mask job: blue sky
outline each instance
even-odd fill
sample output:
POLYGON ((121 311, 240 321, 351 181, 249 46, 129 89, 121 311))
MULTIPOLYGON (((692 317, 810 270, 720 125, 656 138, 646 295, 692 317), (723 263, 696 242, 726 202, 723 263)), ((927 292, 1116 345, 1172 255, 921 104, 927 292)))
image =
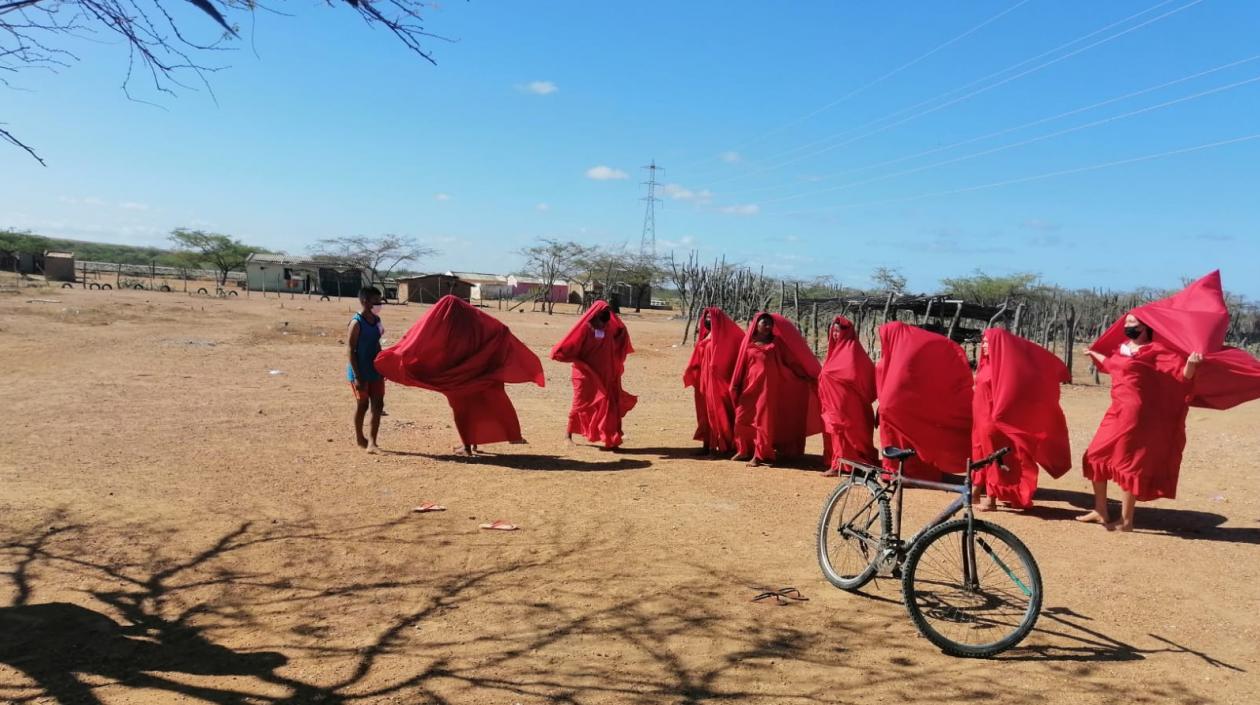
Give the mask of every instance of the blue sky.
MULTIPOLYGON (((28 91, 0 90, 0 122, 41 151, 46 169, 13 148, 0 148, 0 225, 89 240, 161 245, 170 229, 182 226, 225 232, 252 243, 298 254, 320 237, 391 232, 414 236, 442 251, 422 268, 511 272, 520 264, 515 251, 540 237, 638 245, 643 217, 642 166, 654 159, 665 168, 657 226, 660 249, 739 259, 781 276, 831 275, 861 287, 875 266, 899 266, 915 289, 931 290, 943 275, 1031 271, 1070 287, 1175 286, 1181 279, 1221 267, 1228 288, 1260 299, 1260 79, 1260 4, 1244 0, 978 0, 971 2, 506 2, 449 0, 427 14, 426 28, 459 41, 431 43, 437 67, 409 54, 384 32, 364 27, 347 9, 288 2, 289 17, 260 14, 232 53, 209 58, 231 66, 209 77, 218 102, 202 90, 161 97, 137 80, 132 93, 161 107, 127 100, 119 87, 126 72, 126 49, 116 44, 74 42, 82 61, 56 74, 28 71, 13 80, 28 91)), ((215 35, 208 21, 188 16, 203 38, 215 35)))

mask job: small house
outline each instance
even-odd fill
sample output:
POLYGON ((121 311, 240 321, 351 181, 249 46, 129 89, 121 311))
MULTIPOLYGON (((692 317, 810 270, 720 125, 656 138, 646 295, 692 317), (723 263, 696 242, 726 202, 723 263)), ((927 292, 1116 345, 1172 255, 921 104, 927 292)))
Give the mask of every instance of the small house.
POLYGON ((472 284, 471 299, 479 301, 490 301, 513 297, 512 289, 509 285, 507 276, 485 273, 463 272, 453 272, 449 271, 444 274, 472 284))
POLYGON ((43 269, 46 280, 53 281, 71 282, 76 281, 75 272, 75 257, 73 253, 48 251, 43 254, 43 269))
POLYGON ((471 301, 473 284, 448 274, 429 274, 421 276, 398 278, 398 297, 400 301, 420 303, 434 303, 443 296, 452 295, 465 301, 471 301))
POLYGON ((563 303, 568 300, 569 284, 566 280, 555 283, 547 290, 546 283, 538 278, 523 276, 513 275, 508 277, 508 283, 512 290, 513 297, 531 296, 552 302, 563 303))
POLYGON ((319 261, 280 254, 253 253, 246 260, 246 279, 248 288, 252 291, 292 293, 316 293, 331 296, 357 297, 360 289, 371 284, 370 274, 356 267, 327 261, 319 261))

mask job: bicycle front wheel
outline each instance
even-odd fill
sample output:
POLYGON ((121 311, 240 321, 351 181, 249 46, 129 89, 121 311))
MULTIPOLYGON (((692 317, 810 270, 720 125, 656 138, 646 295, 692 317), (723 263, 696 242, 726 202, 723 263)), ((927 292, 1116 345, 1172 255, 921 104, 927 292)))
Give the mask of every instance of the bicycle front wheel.
POLYGON ((1036 623, 1042 602, 1042 582, 1038 567, 1030 551, 1015 535, 1003 527, 980 520, 973 520, 974 542, 968 540, 967 520, 960 519, 941 524, 927 531, 909 550, 903 570, 903 596, 908 612, 918 630, 935 645, 951 655, 967 657, 989 657, 1013 647, 1026 637, 1036 623))
POLYGON ((872 479, 862 481, 852 479, 837 486, 825 503, 817 530, 817 555, 820 567, 827 580, 839 588, 852 591, 861 588, 875 575, 881 552, 885 547, 885 539, 891 532, 891 515, 887 498, 880 493, 880 488, 872 479))

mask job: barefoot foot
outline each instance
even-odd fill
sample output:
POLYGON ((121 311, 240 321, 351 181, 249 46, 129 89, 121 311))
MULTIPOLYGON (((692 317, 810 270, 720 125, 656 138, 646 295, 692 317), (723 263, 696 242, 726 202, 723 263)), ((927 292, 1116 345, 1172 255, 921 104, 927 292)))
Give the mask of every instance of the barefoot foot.
POLYGON ((1074 520, 1085 523, 1094 523, 1106 525, 1109 523, 1109 518, 1100 514, 1096 511, 1090 511, 1089 513, 1076 517, 1074 520))
POLYGON ((356 439, 357 445, 361 448, 365 449, 369 447, 369 442, 367 438, 361 436, 356 439))

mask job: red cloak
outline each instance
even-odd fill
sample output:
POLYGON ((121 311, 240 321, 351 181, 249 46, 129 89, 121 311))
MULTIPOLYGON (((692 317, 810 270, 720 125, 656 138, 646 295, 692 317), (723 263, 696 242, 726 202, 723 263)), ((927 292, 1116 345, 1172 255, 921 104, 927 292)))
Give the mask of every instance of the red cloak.
POLYGON ((698 328, 698 338, 683 377, 684 387, 693 387, 697 422, 697 429, 694 436, 714 452, 728 452, 734 449, 734 406, 730 389, 730 383, 740 348, 743 332, 719 307, 710 307, 703 310, 698 328))
MULTIPOLYGON (((1186 356, 1194 352, 1202 353, 1204 359, 1195 372, 1191 406, 1216 409, 1227 409, 1260 397, 1260 361, 1245 351, 1223 344, 1229 325, 1229 314, 1224 300, 1219 269, 1201 278, 1173 296, 1135 308, 1130 312, 1154 331, 1154 339, 1186 356)), ((1124 316, 1121 316, 1090 348, 1107 356, 1124 342, 1124 316)))
POLYGON ((572 381, 574 393, 567 429, 567 433, 580 433, 592 443, 599 442, 610 449, 622 443, 621 419, 636 405, 637 398, 622 389, 621 382, 626 357, 634 351, 626 326, 604 301, 596 301, 551 352, 551 359, 572 364, 572 381), (603 337, 598 337, 589 322, 604 311, 609 311, 610 318, 603 331, 603 337))
MULTIPOLYGON (((942 473, 962 473, 970 453, 972 386, 973 382, 970 365, 963 349, 947 337, 899 322, 892 322, 880 326, 881 355, 875 369, 879 404, 878 416, 882 446, 912 447, 917 453, 905 461, 905 475, 919 479, 940 480, 942 473)), ((885 467, 895 469, 898 463, 885 459, 885 467)))
POLYGON ((381 351, 375 359, 376 369, 387 379, 396 383, 440 392, 448 398, 461 441, 466 445, 482 445, 499 442, 520 442, 522 438, 518 417, 504 389, 504 384, 531 382, 541 387, 545 382, 540 359, 511 333, 506 325, 457 297, 446 295, 417 321, 398 343, 381 351))
POLYGON ((840 458, 867 463, 878 462, 878 455, 873 443, 874 429, 874 414, 873 405, 876 399, 875 366, 858 339, 852 322, 842 316, 836 316, 829 328, 828 351, 826 359, 822 366, 818 384, 824 439, 824 455, 828 468, 834 468, 840 458))
POLYGON ((1133 356, 1122 354, 1119 347, 1114 348, 1100 368, 1112 377, 1111 403, 1092 441, 1083 456, 1082 467, 1085 477, 1094 481, 1111 480, 1141 501, 1162 498, 1175 498, 1180 464, 1186 440, 1185 425, 1193 385, 1182 377, 1186 356, 1157 340, 1141 347, 1133 356))
POLYGON ((788 460, 804 454, 806 438, 822 431, 817 391, 817 381, 821 368, 803 336, 790 321, 778 314, 769 314, 774 321, 774 339, 765 345, 753 343, 756 322, 763 314, 759 313, 753 317, 742 342, 730 385, 735 407, 735 445, 739 455, 755 457, 764 461, 788 460))
POLYGON ((1030 507, 1037 485, 1039 464, 1055 479, 1063 475, 1071 468, 1071 456, 1066 421, 1060 405, 1060 385, 1071 381, 1065 364, 1045 348, 1002 329, 990 328, 983 333, 989 351, 981 355, 976 373, 972 412, 972 458, 982 458, 1003 447, 1011 448, 1000 464, 992 464, 974 472, 974 482, 990 497, 1020 508, 1030 507))
POLYGON ((1171 297, 1135 308, 1131 313, 1152 329, 1155 338, 1131 357, 1122 353, 1124 316, 1089 347, 1107 358, 1098 368, 1112 377, 1112 402, 1084 456, 1082 466, 1085 476, 1092 480, 1112 480, 1139 499, 1175 498, 1180 463, 1185 443, 1185 419, 1190 405, 1224 410, 1260 397, 1260 362, 1246 352, 1223 344, 1229 321, 1218 271, 1213 271, 1171 297), (1192 381, 1183 378, 1186 356, 1195 351, 1204 355, 1192 381))

